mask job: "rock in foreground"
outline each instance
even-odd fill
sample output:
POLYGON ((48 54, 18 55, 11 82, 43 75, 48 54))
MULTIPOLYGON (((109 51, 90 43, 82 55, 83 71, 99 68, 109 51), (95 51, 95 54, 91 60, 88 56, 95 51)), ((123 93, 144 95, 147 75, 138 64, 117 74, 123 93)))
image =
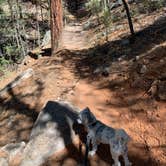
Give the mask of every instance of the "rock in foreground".
POLYGON ((38 166, 45 162, 48 158, 49 157, 56 152, 62 150, 68 145, 72 143, 74 138, 76 137, 75 133, 73 129, 73 125, 76 121, 78 109, 73 107, 73 106, 68 103, 60 102, 49 101, 46 105, 44 109, 40 113, 34 126, 31 133, 30 140, 27 145, 24 151, 23 156, 22 162, 21 162, 20 166, 38 166))

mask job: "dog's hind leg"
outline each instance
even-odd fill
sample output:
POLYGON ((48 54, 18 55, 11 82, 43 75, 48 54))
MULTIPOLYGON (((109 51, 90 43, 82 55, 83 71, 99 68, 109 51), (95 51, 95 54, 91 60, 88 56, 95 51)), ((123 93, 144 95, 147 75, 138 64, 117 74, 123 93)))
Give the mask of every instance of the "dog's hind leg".
POLYGON ((114 164, 111 166, 121 166, 120 162, 119 161, 119 155, 118 154, 111 151, 112 159, 114 160, 114 164))
POLYGON ((128 156, 126 151, 123 155, 122 154, 125 164, 125 166, 131 166, 133 164, 129 161, 128 156))

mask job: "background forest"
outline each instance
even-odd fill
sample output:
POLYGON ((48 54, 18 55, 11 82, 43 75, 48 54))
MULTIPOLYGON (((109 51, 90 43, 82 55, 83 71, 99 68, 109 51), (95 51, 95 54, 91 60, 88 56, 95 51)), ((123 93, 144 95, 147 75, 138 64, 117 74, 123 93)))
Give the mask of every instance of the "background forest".
MULTIPOLYGON (((7 0, 0 0, 0 31, 1 35, 0 44, 0 64, 1 68, 13 64, 20 64, 24 59, 26 55, 34 49, 41 46, 45 34, 50 28, 49 19, 50 21, 49 6, 49 1, 45 0, 37 1, 39 0, 31 0, 27 1, 21 0, 13 0, 15 1, 7 0)), ((107 37, 110 32, 111 34, 111 29, 117 28, 114 23, 124 19, 125 17, 125 12, 123 8, 116 10, 112 10, 117 7, 123 3, 122 1, 111 1, 107 0, 103 1, 97 0, 91 0, 87 2, 84 1, 80 2, 75 1, 71 2, 64 2, 64 21, 70 21, 70 15, 69 11, 77 11, 77 15, 80 17, 84 16, 84 14, 92 15, 96 16, 97 24, 101 24, 104 26, 103 33, 107 37)), ((129 3, 134 3, 130 8, 130 13, 133 18, 143 13, 149 14, 154 11, 159 9, 165 5, 165 0, 146 0, 138 1, 130 0, 129 3)), ((87 23, 85 23, 85 29, 92 27, 94 23, 92 19, 88 19, 87 23)))

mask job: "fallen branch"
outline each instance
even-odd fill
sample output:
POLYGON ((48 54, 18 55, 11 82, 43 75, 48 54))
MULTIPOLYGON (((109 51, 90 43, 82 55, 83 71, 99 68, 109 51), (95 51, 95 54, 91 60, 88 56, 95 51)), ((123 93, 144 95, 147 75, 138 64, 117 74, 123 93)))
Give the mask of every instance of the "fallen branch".
POLYGON ((15 87, 20 84, 22 80, 28 79, 29 77, 33 76, 34 72, 32 68, 30 68, 26 70, 18 76, 11 82, 7 85, 1 90, 0 91, 0 96, 4 95, 6 93, 11 89, 15 87))

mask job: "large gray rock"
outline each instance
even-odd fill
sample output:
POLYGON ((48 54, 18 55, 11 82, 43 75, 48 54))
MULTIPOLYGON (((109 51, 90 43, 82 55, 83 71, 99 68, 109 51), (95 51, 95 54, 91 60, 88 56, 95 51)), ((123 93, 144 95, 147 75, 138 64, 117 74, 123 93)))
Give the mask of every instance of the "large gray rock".
POLYGON ((67 145, 71 144, 76 136, 76 135, 73 129, 73 125, 76 121, 78 109, 74 107, 70 104, 69 103, 59 102, 49 101, 46 105, 44 109, 40 113, 37 120, 31 133, 30 140, 25 149, 23 155, 23 159, 20 166, 38 166, 45 162, 48 158, 49 157, 56 152, 57 152, 64 149, 67 145))

